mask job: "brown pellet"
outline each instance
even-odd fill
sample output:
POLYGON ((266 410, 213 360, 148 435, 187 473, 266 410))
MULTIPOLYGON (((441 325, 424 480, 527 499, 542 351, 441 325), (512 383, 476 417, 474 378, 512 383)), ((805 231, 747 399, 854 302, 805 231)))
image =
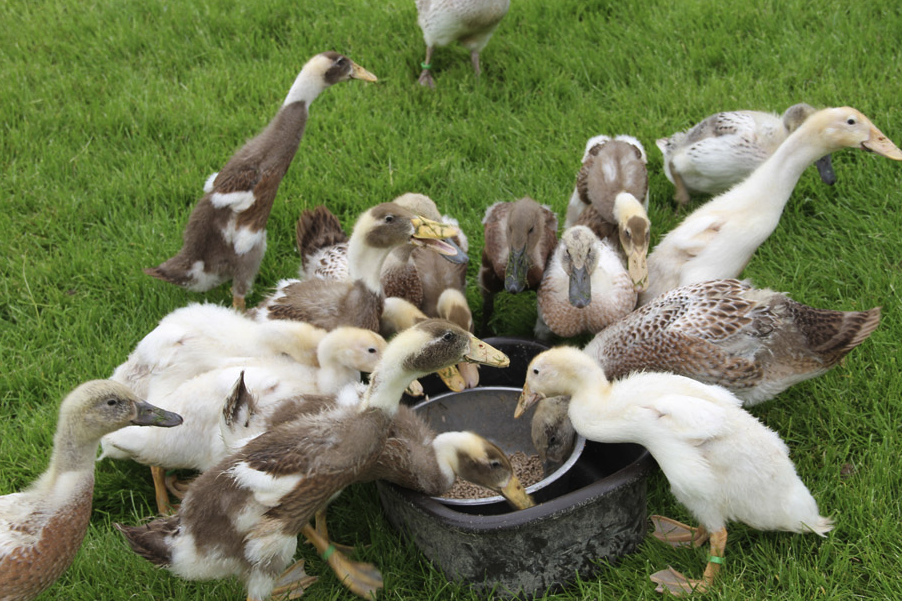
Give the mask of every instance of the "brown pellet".
MULTIPOLYGON (((518 451, 509 456, 514 471, 524 488, 528 487, 543 479, 544 473, 541 460, 537 454, 527 456, 524 452, 518 451)), ((463 480, 458 477, 451 489, 442 496, 446 498, 459 499, 478 499, 499 495, 495 491, 463 480)))

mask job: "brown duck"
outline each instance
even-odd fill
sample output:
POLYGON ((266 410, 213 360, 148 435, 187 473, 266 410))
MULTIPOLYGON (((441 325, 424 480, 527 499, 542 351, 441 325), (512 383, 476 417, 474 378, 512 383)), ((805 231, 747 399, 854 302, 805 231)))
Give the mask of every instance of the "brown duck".
POLYGON ((552 210, 527 196, 515 202, 499 202, 489 207, 483 220, 484 232, 484 245, 482 253, 482 262, 479 274, 479 282, 483 297, 483 312, 480 332, 486 332, 489 320, 493 312, 495 294, 503 290, 515 294, 527 289, 534 290, 539 286, 548 260, 556 245, 557 231, 557 217, 552 210))
POLYGON ((194 291, 205 291, 232 279, 233 306, 244 309, 245 296, 251 288, 266 249, 266 226, 279 185, 293 159, 305 130, 310 104, 327 88, 336 83, 350 79, 376 81, 376 77, 346 57, 334 52, 326 52, 315 56, 306 63, 291 88, 283 105, 264 131, 244 145, 219 172, 209 177, 204 187, 204 195, 193 210, 183 236, 184 244, 178 254, 156 267, 143 270, 149 275, 194 291))
POLYGON ((94 460, 100 440, 103 435, 129 425, 175 426, 181 423, 181 417, 140 400, 125 386, 109 380, 96 380, 82 384, 70 393, 61 404, 50 464, 46 471, 26 490, 0 497, 0 599, 7 601, 24 601, 32 599, 55 582, 71 564, 87 530, 90 519, 94 481, 94 460))
POLYGON ((508 358, 453 324, 440 320, 429 320, 407 330, 391 341, 358 404, 337 403, 334 409, 299 415, 262 433, 213 469, 202 474, 189 489, 177 515, 136 527, 118 526, 136 553, 186 579, 209 579, 239 576, 247 586, 249 601, 260 601, 309 582, 301 570, 294 567, 274 591, 278 578, 292 561, 299 532, 317 538, 317 533, 307 523, 336 493, 352 483, 369 478, 385 444, 404 389, 413 379, 457 362, 463 358, 504 366, 508 358))

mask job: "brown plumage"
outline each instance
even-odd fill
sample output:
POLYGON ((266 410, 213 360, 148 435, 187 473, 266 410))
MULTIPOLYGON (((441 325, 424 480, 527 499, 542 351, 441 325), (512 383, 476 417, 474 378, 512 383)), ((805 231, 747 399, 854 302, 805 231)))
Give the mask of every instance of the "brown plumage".
POLYGON ((55 582, 71 564, 84 537, 90 520, 94 479, 94 460, 101 436, 128 425, 174 426, 182 422, 180 416, 162 410, 136 398, 126 386, 107 380, 97 380, 82 384, 68 395, 61 405, 50 465, 38 480, 22 492, 0 496, 0 598, 4 601, 26 601, 32 599, 55 582))
POLYGON ((137 552, 150 554, 150 560, 187 579, 212 579, 237 575, 246 583, 250 600, 261 601, 269 597, 277 578, 290 563, 297 544, 297 535, 338 490, 366 477, 383 446, 402 393, 412 379, 455 363, 466 356, 474 360, 501 363, 497 352, 451 323, 432 319, 404 332, 391 341, 359 404, 338 403, 330 409, 304 414, 269 428, 211 470, 203 473, 191 486, 176 517, 164 518, 159 526, 118 528, 137 552), (174 535, 158 540, 176 527, 174 535))
POLYGON ((266 225, 280 183, 294 157, 304 132, 310 103, 324 90, 333 84, 353 78, 374 81, 376 77, 336 52, 327 52, 315 56, 306 63, 294 83, 283 105, 264 131, 246 143, 227 163, 222 170, 210 177, 204 187, 204 195, 193 210, 183 236, 184 244, 178 254, 156 267, 143 270, 149 275, 194 291, 205 291, 232 279, 233 304, 241 309, 258 270, 266 248, 266 225))
POLYGON ((841 359, 870 335, 879 324, 880 308, 863 311, 837 311, 812 308, 771 290, 754 288, 737 280, 715 280, 676 288, 658 297, 602 331, 586 346, 585 351, 598 360, 609 378, 618 378, 638 370, 670 372, 726 387, 748 406, 770 399, 793 384, 818 376, 838 364, 841 359))
POLYGON ((489 207, 483 220, 485 241, 482 253, 482 263, 479 274, 479 282, 483 297, 483 312, 481 332, 485 332, 493 309, 495 294, 503 290, 514 294, 527 289, 535 290, 540 283, 548 260, 556 245, 557 231, 557 216, 546 206, 542 206, 528 196, 514 202, 499 202, 489 207))
POLYGON ((457 232, 456 228, 443 225, 421 217, 399 205, 391 202, 378 205, 364 212, 357 221, 348 243, 348 263, 349 279, 343 281, 314 278, 303 280, 289 280, 281 282, 276 292, 263 301, 257 309, 258 313, 270 319, 290 319, 304 321, 328 330, 344 325, 351 325, 378 332, 384 297, 380 279, 381 268, 387 257, 394 248, 407 244, 418 244, 443 254, 455 254, 455 249, 440 240, 457 232))
POLYGON ((320 205, 311 210, 303 211, 296 225, 296 243, 301 259, 300 273, 308 279, 315 277, 330 280, 344 280, 348 278, 347 255, 348 237, 336 216, 325 206, 320 205))

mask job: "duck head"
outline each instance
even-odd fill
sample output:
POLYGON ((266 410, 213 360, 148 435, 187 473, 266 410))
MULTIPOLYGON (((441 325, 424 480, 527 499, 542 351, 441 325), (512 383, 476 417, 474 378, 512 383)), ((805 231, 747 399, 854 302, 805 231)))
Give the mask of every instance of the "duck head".
POLYGON ((534 506, 534 501, 527 493, 517 477, 507 456, 499 447, 480 436, 471 432, 448 432, 437 435, 433 443, 440 464, 446 465, 458 476, 464 480, 482 486, 502 495, 516 509, 525 509, 534 506))
POLYGON ((545 221, 541 206, 534 200, 528 197, 524 197, 514 203, 508 214, 507 223, 507 234, 509 245, 509 253, 505 273, 505 289, 511 293, 518 293, 523 291, 528 285, 527 277, 534 250, 541 240, 544 234, 543 225, 545 221))
POLYGON ((543 463, 546 473, 551 472, 563 463, 572 453, 576 439, 576 434, 568 415, 569 396, 553 396, 538 401, 531 424, 531 435, 534 446, 543 463))
POLYGON ((345 56, 333 51, 328 51, 316 55, 307 61, 298 75, 285 100, 284 105, 288 105, 295 102, 304 101, 309 105, 325 89, 337 83, 354 79, 372 82, 377 81, 377 77, 345 56))
POLYGON ((809 117, 796 132, 804 130, 805 134, 815 133, 829 153, 844 148, 856 148, 872 152, 893 160, 902 160, 902 151, 877 128, 859 111, 850 107, 823 109, 809 117))
POLYGON ((373 371, 381 358, 387 343, 381 335, 366 329, 351 327, 340 327, 333 330, 322 339, 317 348, 317 353, 321 367, 333 360, 345 367, 358 371, 369 373, 373 371))
MULTIPOLYGON (((391 201, 409 210, 415 214, 436 222, 442 222, 442 217, 434 201, 429 197, 425 195, 417 193, 406 193, 391 201)), ((465 251, 450 237, 442 241, 455 249, 455 254, 441 254, 442 257, 450 262, 460 264, 467 263, 469 259, 465 251)), ((454 235, 461 234, 459 231, 454 235)))
POLYGON ((636 290, 640 293, 648 288, 648 278, 647 255, 650 242, 650 221, 644 208, 639 200, 628 193, 621 193, 616 196, 614 210, 618 223, 618 233, 621 246, 627 259, 628 272, 636 290))
MULTIPOLYGON (((518 418, 537 402, 547 397, 576 394, 587 374, 595 378, 594 372, 601 371, 593 359, 577 348, 563 346, 554 348, 536 355, 527 369, 526 378, 518 402, 514 417, 518 418)), ((606 382, 602 372, 601 379, 606 382)))
POLYGON ((570 228, 564 232, 561 239, 564 249, 561 259, 564 270, 569 276, 569 303, 575 307, 583 308, 589 305, 592 297, 591 284, 591 277, 597 265, 598 258, 595 246, 597 238, 590 228, 578 225, 570 228))
POLYGON ((379 204, 363 213, 355 225, 354 232, 363 231, 365 244, 371 248, 390 249, 407 243, 428 248, 443 255, 456 256, 460 250, 443 240, 457 234, 459 229, 454 226, 441 223, 416 214, 409 210, 393 202, 379 204))

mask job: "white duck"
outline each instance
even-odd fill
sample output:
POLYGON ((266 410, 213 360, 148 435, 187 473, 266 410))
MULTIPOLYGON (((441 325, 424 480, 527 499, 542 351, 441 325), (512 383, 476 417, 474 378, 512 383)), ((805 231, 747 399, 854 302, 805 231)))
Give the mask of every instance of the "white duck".
POLYGON ((435 84, 430 71, 433 50, 437 46, 445 46, 457 40, 470 51, 472 64, 476 75, 480 74, 479 54, 489 41, 509 7, 509 0, 417 0, 418 23, 422 31, 427 48, 425 61, 421 64, 422 70, 418 80, 420 84, 434 88, 435 84))
POLYGON ((649 288, 640 294, 639 305, 643 305, 660 294, 676 287, 702 281, 738 277, 756 250, 776 228, 785 205, 805 168, 824 155, 847 147, 868 150, 894 160, 902 160, 902 152, 863 115, 852 107, 822 109, 811 116, 777 148, 775 152, 746 179, 728 191, 714 198, 691 213, 657 245, 648 258, 649 288))
POLYGON ((565 222, 565 229, 575 225, 587 225, 602 239, 611 239, 623 253, 628 266, 629 273, 637 290, 643 290, 647 285, 648 272, 646 263, 651 225, 647 214, 649 198, 647 166, 647 157, 644 147, 638 139, 627 135, 619 135, 614 138, 600 135, 590 139, 587 143, 576 185, 569 201, 565 222))
POLYGON ((84 383, 71 392, 61 403, 50 464, 43 474, 30 486, 21 492, 0 496, 0 599, 7 601, 29 601, 53 584, 71 564, 86 532, 90 521, 94 480, 94 458, 101 435, 128 425, 175 427, 181 422, 180 416, 163 410, 138 399, 126 386, 107 380, 96 380, 84 383))
POLYGON ((114 370, 111 379, 127 385, 140 397, 147 397, 152 386, 162 378, 178 385, 196 375, 221 366, 222 359, 234 357, 267 357, 285 355, 300 363, 317 366, 317 347, 328 332, 303 322, 281 321, 268 321, 258 322, 237 310, 212 304, 191 303, 170 313, 161 320, 157 327, 144 337, 125 361, 114 370))
POLYGON ((657 518, 657 537, 667 542, 700 544, 710 535, 709 559, 702 581, 689 580, 671 568, 653 575, 651 579, 674 594, 709 590, 722 564, 727 537, 726 522, 739 521, 757 529, 824 534, 833 528, 831 520, 820 515, 816 502, 797 474, 786 446, 778 435, 741 408, 741 401, 724 389, 672 374, 637 373, 618 381, 609 382, 600 366, 589 356, 575 348, 561 347, 538 354, 529 365, 516 416, 544 396, 571 395, 568 415, 575 430, 588 439, 600 442, 630 442, 644 445, 656 460, 670 483, 673 494, 702 524, 697 530, 665 518, 657 518))
MULTIPOLYGON (((674 198, 680 206, 687 204, 691 194, 718 194, 740 182, 775 151, 778 146, 816 110, 810 105, 802 103, 791 106, 780 116, 767 112, 743 110, 717 113, 706 118, 685 132, 678 132, 667 138, 657 139, 656 144, 664 156, 665 175, 676 187, 674 198)), ((835 182, 835 174, 832 169, 831 155, 827 154, 815 163, 822 180, 831 185, 835 182)))
POLYGON ((547 340, 549 331, 561 337, 572 337, 586 332, 595 334, 636 308, 637 292, 620 254, 609 239, 600 240, 589 227, 578 225, 565 230, 545 269, 541 283, 537 292, 538 316, 536 327, 536 337, 547 340))
POLYGON ((100 458, 129 459, 152 467, 158 506, 161 512, 166 512, 168 505, 163 468, 205 471, 225 457, 227 449, 219 435, 219 417, 226 399, 234 393, 236 382, 242 374, 245 386, 258 398, 257 405, 264 414, 285 399, 302 394, 332 394, 348 384, 358 382, 361 371, 371 372, 381 357, 386 344, 381 336, 371 331, 357 328, 343 327, 328 333, 317 347, 319 368, 300 364, 286 357, 235 357, 222 359, 218 367, 182 381, 167 380, 152 387, 148 398, 161 407, 177 412, 185 418, 182 428, 161 435, 161 430, 152 431, 129 427, 107 434, 101 441, 103 452, 100 458))

